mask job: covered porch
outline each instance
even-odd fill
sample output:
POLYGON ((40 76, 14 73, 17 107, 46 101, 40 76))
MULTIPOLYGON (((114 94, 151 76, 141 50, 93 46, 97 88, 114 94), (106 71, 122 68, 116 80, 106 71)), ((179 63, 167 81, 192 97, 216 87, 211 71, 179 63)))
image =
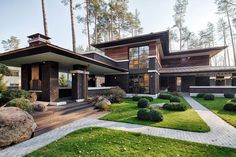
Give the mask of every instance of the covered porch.
POLYGON ((39 100, 44 101, 53 102, 57 102, 61 100, 61 98, 68 97, 74 100, 78 101, 82 101, 87 99, 88 95, 88 86, 89 78, 96 76, 103 76, 107 74, 125 72, 127 71, 124 69, 118 68, 114 65, 98 61, 82 55, 59 47, 51 44, 39 44, 41 45, 32 46, 25 48, 1 54, 0 57, 0 63, 6 64, 8 66, 21 67, 21 88, 28 91, 37 93, 39 100), (67 84, 66 86, 60 86, 60 78, 63 73, 66 76, 67 84))

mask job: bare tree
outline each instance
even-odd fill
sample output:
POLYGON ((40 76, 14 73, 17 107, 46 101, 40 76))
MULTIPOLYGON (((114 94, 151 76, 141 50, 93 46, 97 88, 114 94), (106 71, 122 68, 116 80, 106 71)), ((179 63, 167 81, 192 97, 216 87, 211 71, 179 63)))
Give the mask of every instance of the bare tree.
POLYGON ((48 29, 47 22, 46 13, 45 4, 45 0, 41 0, 42 8, 43 19, 44 33, 45 36, 48 36, 48 29))

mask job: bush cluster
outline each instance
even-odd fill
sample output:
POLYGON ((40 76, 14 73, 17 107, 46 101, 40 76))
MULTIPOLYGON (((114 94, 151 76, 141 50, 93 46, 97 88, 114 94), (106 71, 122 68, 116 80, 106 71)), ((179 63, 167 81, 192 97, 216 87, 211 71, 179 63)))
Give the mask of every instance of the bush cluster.
POLYGON ((204 96, 204 100, 214 100, 215 98, 216 97, 212 94, 205 94, 204 96))
POLYGON ((163 99, 171 100, 169 99, 173 96, 171 94, 165 93, 160 93, 158 97, 158 98, 163 99))
POLYGON ((143 98, 144 98, 150 101, 151 102, 154 100, 153 97, 147 96, 133 96, 132 99, 134 101, 138 101, 143 98))
POLYGON ((235 102, 236 104, 236 98, 234 98, 230 101, 233 102, 235 102))
POLYGON ((110 102, 113 103, 118 103, 122 102, 123 98, 126 96, 126 92, 122 89, 119 87, 115 87, 117 88, 110 89, 106 92, 106 96, 107 95, 110 102))
POLYGON ((14 107, 18 107, 25 111, 29 112, 29 113, 33 111, 33 107, 31 103, 28 99, 22 98, 17 98, 13 99, 6 104, 6 106, 10 107, 10 106, 14 107))
POLYGON ((224 105, 224 110, 229 111, 236 111, 236 103, 232 102, 229 102, 224 105))
POLYGON ((163 105, 163 109, 165 109, 171 111, 186 111, 187 110, 187 106, 183 104, 179 103, 175 103, 174 102, 170 103, 167 103, 163 105))
POLYGON ((149 101, 145 98, 141 98, 138 102, 137 104, 138 108, 145 108, 149 107, 149 101))
POLYGON ((30 96, 29 92, 24 90, 14 89, 10 90, 8 90, 2 93, 2 101, 6 103, 7 102, 12 100, 16 98, 23 98, 28 99, 30 96))
POLYGON ((148 121, 158 122, 163 121, 163 117, 162 113, 156 110, 150 109, 140 109, 137 114, 138 119, 148 121))
POLYGON ((199 93, 199 95, 198 93, 196 97, 199 98, 204 98, 205 94, 206 93, 199 93))
POLYGON ((170 99, 170 102, 181 102, 180 98, 176 96, 172 96, 170 99))
POLYGON ((235 94, 233 93, 224 93, 224 97, 227 98, 231 99, 235 97, 235 94))

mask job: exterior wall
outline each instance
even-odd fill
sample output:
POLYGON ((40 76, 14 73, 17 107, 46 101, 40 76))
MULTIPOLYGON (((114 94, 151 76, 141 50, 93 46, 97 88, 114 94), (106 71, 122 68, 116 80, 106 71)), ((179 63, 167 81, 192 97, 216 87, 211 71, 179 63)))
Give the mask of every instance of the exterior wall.
POLYGON ((181 58, 167 59, 162 60, 162 67, 165 68, 176 67, 180 67, 197 66, 205 66, 209 65, 209 57, 207 54, 206 56, 202 56, 190 57, 181 58))
POLYGON ((160 89, 160 88, 159 84, 160 86, 159 75, 156 73, 148 73, 150 74, 149 77, 150 81, 149 82, 149 86, 150 94, 154 95, 158 93, 159 93, 160 89))
POLYGON ((195 79, 196 82, 196 86, 209 86, 210 84, 210 77, 196 77, 196 81, 195 79))
POLYGON ((171 76, 169 77, 168 78, 168 90, 171 91, 176 91, 177 90, 176 85, 176 77, 175 76, 171 76))
POLYGON ((128 60, 128 48, 129 50, 128 46, 124 46, 122 47, 113 48, 107 49, 105 51, 105 55, 113 59, 120 60, 128 60))
POLYGON ((24 64, 26 65, 22 65, 21 68, 21 89, 25 90, 29 90, 30 88, 31 73, 31 66, 28 64, 24 64))
POLYGON ((106 75, 105 78, 105 86, 118 86, 128 93, 128 80, 129 82, 128 78, 128 74, 123 74, 125 75, 106 75))
POLYGON ((234 73, 232 79, 232 86, 236 86, 236 73, 234 73))
POLYGON ((191 86, 195 86, 195 77, 193 76, 184 76, 180 78, 182 79, 181 86, 181 91, 184 92, 189 92, 190 91, 189 87, 191 86))

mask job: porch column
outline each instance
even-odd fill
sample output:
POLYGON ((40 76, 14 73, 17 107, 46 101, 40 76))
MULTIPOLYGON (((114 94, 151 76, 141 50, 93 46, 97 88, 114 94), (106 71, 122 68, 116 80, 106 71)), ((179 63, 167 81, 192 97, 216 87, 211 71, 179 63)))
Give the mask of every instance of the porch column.
POLYGON ((59 66, 57 62, 56 62, 46 61, 48 62, 42 63, 42 80, 41 84, 42 92, 42 100, 45 101, 55 101, 59 99, 59 84, 58 80, 59 66))
POLYGON ((72 99, 77 100, 87 100, 88 88, 88 76, 89 72, 87 72, 87 67, 80 65, 73 65, 73 70, 71 71, 72 75, 72 99))
POLYGON ((30 86, 31 74, 31 65, 27 64, 23 64, 25 65, 21 65, 21 89, 26 90, 30 90, 30 86))
POLYGON ((150 94, 154 95, 158 93, 159 93, 160 89, 159 84, 159 74, 157 73, 150 73, 149 76, 149 81, 150 79, 149 86, 150 94))

